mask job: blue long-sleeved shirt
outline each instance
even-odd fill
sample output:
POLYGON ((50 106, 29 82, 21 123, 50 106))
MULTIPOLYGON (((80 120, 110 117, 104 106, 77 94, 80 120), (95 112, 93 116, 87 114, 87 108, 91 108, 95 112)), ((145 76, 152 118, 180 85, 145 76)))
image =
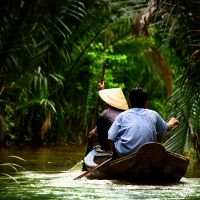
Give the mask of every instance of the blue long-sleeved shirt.
POLYGON ((115 148, 118 154, 121 156, 127 155, 136 151, 139 147, 145 143, 150 142, 156 142, 156 134, 158 133, 162 134, 166 132, 167 130, 167 124, 158 113, 154 111, 149 109, 139 108, 132 108, 119 114, 110 128, 108 132, 108 139, 113 140, 115 145, 115 148))

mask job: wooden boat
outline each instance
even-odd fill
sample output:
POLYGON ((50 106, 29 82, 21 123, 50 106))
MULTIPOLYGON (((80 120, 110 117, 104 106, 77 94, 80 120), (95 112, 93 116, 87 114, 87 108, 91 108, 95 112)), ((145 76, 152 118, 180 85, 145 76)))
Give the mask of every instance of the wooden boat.
POLYGON ((104 161, 111 157, 111 152, 104 152, 98 149, 94 149, 85 157, 84 162, 88 168, 97 168, 90 173, 88 173, 86 177, 90 179, 115 179, 129 180, 137 182, 144 182, 174 183, 179 182, 184 175, 188 166, 189 162, 189 158, 183 156, 178 154, 166 151, 162 144, 158 143, 146 143, 135 153, 110 161, 103 165, 99 167, 97 166, 104 161))

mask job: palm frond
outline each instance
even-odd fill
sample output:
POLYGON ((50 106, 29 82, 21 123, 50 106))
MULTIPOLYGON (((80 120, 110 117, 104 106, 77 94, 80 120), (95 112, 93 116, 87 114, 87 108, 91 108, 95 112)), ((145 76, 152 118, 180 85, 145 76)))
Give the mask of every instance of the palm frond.
POLYGON ((187 122, 183 123, 177 127, 170 133, 167 133, 171 135, 164 143, 166 150, 180 154, 186 154, 184 153, 188 152, 189 146, 192 146, 188 144, 189 136, 189 134, 187 130, 187 124, 184 124, 187 122))
POLYGON ((176 76, 178 77, 175 83, 175 89, 169 101, 170 105, 169 115, 179 117, 185 124, 176 129, 176 133, 166 143, 168 148, 183 152, 184 144, 184 140, 180 137, 186 139, 189 135, 193 142, 198 154, 199 154, 199 145, 198 139, 195 142, 194 137, 199 138, 200 132, 200 123, 199 118, 200 110, 199 106, 200 102, 199 92, 197 88, 200 88, 199 53, 200 40, 199 33, 199 8, 200 4, 196 0, 176 1, 169 0, 157 1, 151 0, 147 8, 142 11, 134 20, 133 24, 136 31, 134 35, 138 36, 142 34, 149 35, 151 29, 155 37, 160 38, 160 45, 165 45, 165 44, 171 48, 175 49, 176 55, 179 57, 180 61, 176 76))
POLYGON ((171 137, 169 137, 166 143, 166 148, 180 153, 187 152, 190 146, 191 148, 191 144, 189 144, 188 140, 192 141, 194 145, 196 148, 197 154, 199 154, 199 142, 198 138, 200 127, 199 128, 200 121, 199 117, 200 113, 199 106, 199 101, 197 100, 199 97, 199 93, 194 94, 192 90, 192 89, 187 86, 183 86, 182 88, 177 88, 173 93, 169 99, 169 116, 173 116, 177 117, 180 121, 181 125, 176 128, 171 137))
POLYGON ((5 176, 8 177, 13 180, 18 184, 20 183, 18 182, 17 179, 10 175, 5 173, 1 173, 0 171, 0 174, 5 176))
POLYGON ((166 84, 167 90, 167 96, 170 96, 172 92, 172 77, 170 68, 167 64, 165 60, 161 54, 153 45, 149 45, 149 50, 148 48, 147 54, 149 54, 151 60, 154 64, 159 70, 162 74, 162 77, 166 84))
POLYGON ((132 27, 132 31, 133 35, 137 37, 141 35, 142 34, 146 36, 150 36, 149 29, 150 23, 152 22, 153 18, 156 14, 156 10, 158 9, 158 5, 153 1, 150 1, 150 2, 149 6, 144 9, 135 17, 133 17, 132 27))

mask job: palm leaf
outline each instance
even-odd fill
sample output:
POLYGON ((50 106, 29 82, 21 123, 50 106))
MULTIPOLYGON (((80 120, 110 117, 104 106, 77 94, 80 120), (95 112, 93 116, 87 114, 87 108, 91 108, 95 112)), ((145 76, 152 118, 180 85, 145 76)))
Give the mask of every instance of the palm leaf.
POLYGON ((17 179, 10 175, 5 173, 0 173, 0 174, 5 176, 8 177, 13 180, 17 183, 19 184, 19 181, 18 183, 17 179))

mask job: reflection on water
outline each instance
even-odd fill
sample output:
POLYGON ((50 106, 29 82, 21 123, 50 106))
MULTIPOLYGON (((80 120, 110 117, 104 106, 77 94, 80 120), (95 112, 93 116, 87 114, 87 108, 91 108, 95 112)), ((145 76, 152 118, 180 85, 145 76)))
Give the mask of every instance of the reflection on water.
POLYGON ((200 199, 200 179, 193 179, 183 178, 180 183, 173 185, 167 185, 163 186, 157 185, 135 185, 127 183, 122 183, 114 181, 102 180, 89 180, 85 178, 76 181, 72 180, 81 172, 77 170, 75 171, 71 171, 51 173, 39 172, 25 172, 18 176, 19 185, 18 185, 9 181, 9 185, 5 179, 1 186, 0 193, 0 199, 57 199, 123 199, 121 200, 130 199, 200 199))
MULTIPOLYGON (((172 185, 137 185, 126 182, 122 182, 106 180, 89 180, 85 178, 77 180, 72 180, 76 177, 81 174, 81 159, 84 154, 84 147, 63 147, 61 148, 45 148, 33 149, 19 150, 15 149, 15 153, 20 156, 27 160, 26 164, 27 171, 11 174, 18 180, 19 184, 12 181, 9 178, 1 176, 0 181, 0 199, 10 200, 15 199, 71 199, 122 199, 122 200, 129 199, 150 199, 154 200, 163 199, 200 199, 200 178, 182 178, 180 183, 172 185), (24 152, 20 155, 20 151, 24 152)), ((11 150, 4 150, 4 153, 0 150, 0 156, 5 158, 12 153, 13 156, 14 152, 11 150)))
POLYGON ((23 166, 26 170, 35 171, 61 171, 66 170, 70 168, 76 163, 80 162, 84 155, 85 146, 75 145, 67 145, 69 146, 54 147, 56 146, 46 147, 18 147, 0 148, 0 163, 5 162, 13 162, 23 166), (11 158, 8 157, 12 155, 18 156, 26 160, 26 162, 21 161, 17 159, 11 158))

